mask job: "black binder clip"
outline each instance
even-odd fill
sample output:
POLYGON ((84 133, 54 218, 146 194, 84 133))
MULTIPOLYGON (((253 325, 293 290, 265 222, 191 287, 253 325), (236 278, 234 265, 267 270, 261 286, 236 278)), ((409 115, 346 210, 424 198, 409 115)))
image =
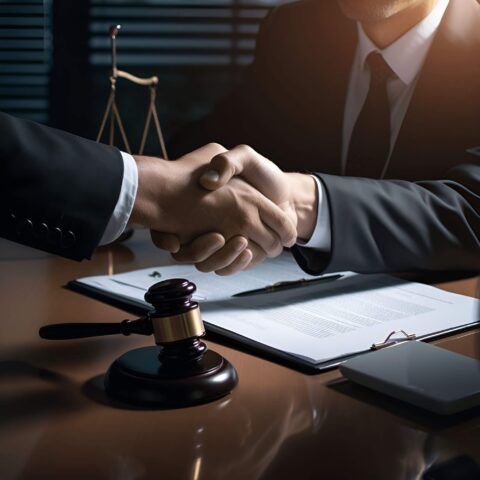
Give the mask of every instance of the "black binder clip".
POLYGON ((379 350, 396 344, 400 342, 416 340, 416 334, 409 334, 403 330, 397 331, 392 331, 386 338, 383 342, 371 344, 373 345, 369 348, 372 350, 379 350), (403 334, 404 338, 400 339, 392 338, 396 334, 403 334))

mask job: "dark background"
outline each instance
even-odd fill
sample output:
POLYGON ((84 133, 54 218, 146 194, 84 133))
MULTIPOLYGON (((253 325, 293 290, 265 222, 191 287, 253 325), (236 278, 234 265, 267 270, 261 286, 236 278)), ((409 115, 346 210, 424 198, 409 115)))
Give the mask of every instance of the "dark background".
MULTIPOLYGON (((157 106, 167 138, 178 126, 199 117, 207 111, 238 82, 246 65, 252 60, 259 23, 267 13, 279 0, 45 0, 17 0, 10 2, 0 2, 0 110, 54 126, 90 138, 95 138, 109 92, 110 51, 109 26, 116 23, 123 25, 118 40, 118 68, 140 76, 156 75, 160 78, 157 106)), ((148 104, 148 89, 120 79, 118 86, 119 108, 134 152, 138 147, 148 104)), ((146 153, 159 154, 158 143, 151 134, 146 153)))

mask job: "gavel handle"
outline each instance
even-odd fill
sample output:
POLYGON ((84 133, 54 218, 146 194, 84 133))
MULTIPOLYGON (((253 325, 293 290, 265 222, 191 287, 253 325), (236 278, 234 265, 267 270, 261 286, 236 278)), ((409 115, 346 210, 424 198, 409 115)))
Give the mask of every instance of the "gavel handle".
POLYGON ((119 323, 69 323, 47 325, 39 329, 39 334, 42 339, 56 340, 77 339, 82 338, 120 334, 127 335, 134 334, 151 335, 153 332, 151 321, 147 316, 136 320, 125 320, 119 323))

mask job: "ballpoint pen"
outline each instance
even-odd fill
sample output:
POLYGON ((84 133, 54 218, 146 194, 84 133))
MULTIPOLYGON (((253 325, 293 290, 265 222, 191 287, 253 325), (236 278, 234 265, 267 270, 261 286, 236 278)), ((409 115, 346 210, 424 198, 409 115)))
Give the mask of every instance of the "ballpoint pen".
POLYGON ((272 285, 256 289, 237 293, 231 296, 233 297, 241 297, 264 293, 270 293, 288 289, 301 287, 324 282, 338 280, 344 276, 341 274, 336 274, 313 279, 304 279, 289 281, 278 282, 272 285))

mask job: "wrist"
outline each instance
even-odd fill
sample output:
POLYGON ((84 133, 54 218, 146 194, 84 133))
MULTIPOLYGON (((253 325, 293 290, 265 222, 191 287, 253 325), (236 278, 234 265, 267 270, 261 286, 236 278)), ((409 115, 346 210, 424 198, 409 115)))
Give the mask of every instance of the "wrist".
POLYGON ((137 193, 129 222, 130 225, 144 226, 153 229, 157 226, 165 222, 165 214, 163 206, 166 204, 164 197, 167 193, 169 162, 158 158, 146 156, 134 156, 137 165, 138 175, 138 184, 137 193))
POLYGON ((297 232, 299 240, 307 242, 313 234, 316 225, 318 212, 318 193, 315 181, 310 175, 298 173, 287 173, 290 185, 290 199, 297 216, 297 232))

